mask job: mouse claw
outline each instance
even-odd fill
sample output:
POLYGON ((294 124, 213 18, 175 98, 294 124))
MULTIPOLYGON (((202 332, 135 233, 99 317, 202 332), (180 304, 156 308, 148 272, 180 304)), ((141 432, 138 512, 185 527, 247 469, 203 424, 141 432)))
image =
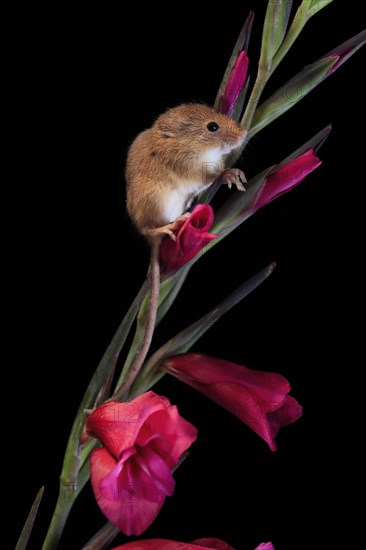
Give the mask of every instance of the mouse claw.
POLYGON ((247 182, 244 172, 239 169, 228 169, 223 172, 222 177, 223 183, 227 185, 231 190, 232 184, 236 185, 238 191, 243 191, 247 191, 246 190, 243 184, 247 182))
MULTIPOLYGON (((162 235, 166 235, 170 237, 175 243, 176 239, 176 236, 170 228, 169 226, 164 226, 160 228, 159 227, 160 232, 162 235)), ((171 225, 170 223, 169 225, 171 225)))

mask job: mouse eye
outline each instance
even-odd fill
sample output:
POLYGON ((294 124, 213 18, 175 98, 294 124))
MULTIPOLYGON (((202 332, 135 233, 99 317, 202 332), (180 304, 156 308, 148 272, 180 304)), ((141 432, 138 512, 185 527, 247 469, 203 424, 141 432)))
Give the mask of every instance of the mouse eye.
POLYGON ((212 121, 207 124, 207 129, 211 132, 216 132, 219 128, 219 126, 216 122, 212 121))

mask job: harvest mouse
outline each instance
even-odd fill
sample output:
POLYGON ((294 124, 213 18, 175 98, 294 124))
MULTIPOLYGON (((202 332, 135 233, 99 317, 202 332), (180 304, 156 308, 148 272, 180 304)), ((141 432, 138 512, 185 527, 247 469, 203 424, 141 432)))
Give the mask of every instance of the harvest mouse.
POLYGON ((143 364, 149 349, 155 325, 159 299, 160 275, 159 248, 162 237, 166 234, 175 240, 174 230, 184 218, 189 215, 187 211, 195 198, 208 188, 220 174, 224 183, 230 186, 234 183, 238 189, 244 191, 245 175, 237 169, 224 170, 224 159, 227 154, 241 145, 247 132, 233 120, 206 105, 205 104, 184 104, 168 110, 157 118, 152 127, 139 134, 129 149, 126 170, 127 192, 127 209, 132 220, 137 228, 147 239, 151 248, 150 273, 150 297, 143 340, 123 383, 114 395, 115 400, 126 395, 143 364))
MULTIPOLYGON (((206 105, 191 103, 172 108, 159 116, 151 128, 140 133, 132 144, 128 153, 126 173, 127 189, 127 208, 130 216, 139 231, 147 237, 164 233, 168 234, 173 238, 174 222, 188 210, 194 199, 206 189, 224 170, 224 157, 234 149, 241 145, 247 132, 236 122, 206 105)), ((234 183, 239 190, 244 190, 243 184, 246 180, 243 172, 237 169, 230 169, 223 174, 223 182, 230 186, 234 183)))

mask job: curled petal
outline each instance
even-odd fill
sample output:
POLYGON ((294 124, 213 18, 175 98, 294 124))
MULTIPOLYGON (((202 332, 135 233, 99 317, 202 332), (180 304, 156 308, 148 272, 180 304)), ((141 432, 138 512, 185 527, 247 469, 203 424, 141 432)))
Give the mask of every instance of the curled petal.
POLYGON ((175 232, 176 236, 176 242, 167 236, 163 241, 160 248, 160 257, 164 271, 170 273, 177 270, 190 260, 212 240, 218 236, 208 232, 213 223, 214 217, 212 207, 206 204, 199 204, 194 209, 188 218, 180 224, 178 228, 175 232))
POLYGON ((106 449, 95 449, 91 455, 91 482, 95 497, 100 508, 106 517, 123 532, 127 535, 139 535, 149 526, 158 514, 167 494, 159 491, 151 478, 142 471, 134 471, 128 462, 124 468, 116 467, 106 449))
POLYGON ((170 404, 152 391, 143 394, 130 402, 123 403, 116 401, 108 401, 96 409, 88 418, 86 424, 87 430, 90 435, 97 438, 108 450, 115 458, 119 459, 123 451, 133 446, 137 438, 141 428, 149 417, 154 413, 158 411, 165 411, 170 404))
POLYGON ((276 450, 275 438, 280 428, 296 421, 302 415, 302 408, 293 398, 288 395, 290 388, 289 382, 282 376, 276 373, 257 371, 223 360, 200 354, 184 354, 166 359, 161 368, 194 388, 226 409, 239 418, 256 433, 267 442, 272 451, 276 450))
POLYGON ((148 392, 128 403, 121 403, 117 401, 109 401, 94 411, 87 420, 87 428, 90 434, 97 437, 105 446, 92 451, 90 461, 90 471, 91 483, 98 505, 107 518, 124 533, 128 535, 139 535, 148 528, 159 512, 166 497, 173 494, 176 485, 171 471, 178 463, 182 455, 197 437, 197 429, 180 416, 176 407, 171 405, 168 400, 152 392, 148 392))

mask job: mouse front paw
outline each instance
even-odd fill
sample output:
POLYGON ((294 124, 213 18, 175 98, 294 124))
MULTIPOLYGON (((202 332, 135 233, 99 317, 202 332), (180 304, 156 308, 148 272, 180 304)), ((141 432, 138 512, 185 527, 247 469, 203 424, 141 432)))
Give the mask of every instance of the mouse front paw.
POLYGON ((228 185, 229 189, 231 189, 232 185, 236 185, 237 189, 240 191, 246 191, 244 185, 247 181, 244 173, 241 169, 233 168, 232 169, 228 169, 223 172, 221 176, 223 184, 228 185))

